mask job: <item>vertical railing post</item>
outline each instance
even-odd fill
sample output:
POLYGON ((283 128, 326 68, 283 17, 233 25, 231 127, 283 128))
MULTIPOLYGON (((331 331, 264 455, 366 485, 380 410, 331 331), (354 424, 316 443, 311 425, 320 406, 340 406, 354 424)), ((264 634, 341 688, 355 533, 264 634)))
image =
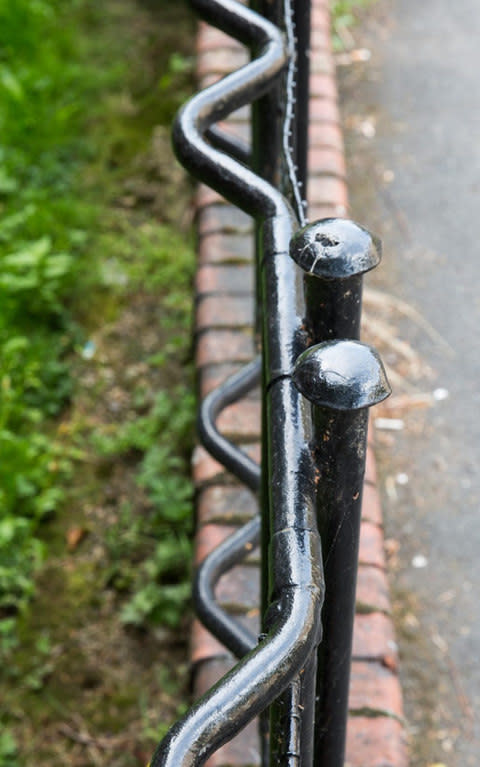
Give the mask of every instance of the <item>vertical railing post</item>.
MULTIPOLYGON (((315 728, 315 766, 320 767, 343 767, 348 706, 348 693, 354 613, 358 545, 368 416, 366 408, 378 401, 373 394, 371 400, 362 405, 352 400, 351 413, 332 400, 328 409, 315 407, 313 444, 318 472, 317 510, 325 569, 326 595, 322 616, 323 636, 318 655, 315 728)), ((306 325, 313 344, 341 339, 358 339, 360 334, 362 275, 376 266, 381 258, 381 244, 368 231, 351 221, 340 219, 325 219, 300 229, 291 240, 290 255, 304 271, 306 325)), ((306 387, 306 370, 315 370, 314 380, 321 379, 322 386, 326 386, 325 373, 315 369, 328 360, 325 346, 320 356, 305 357, 301 362, 296 375, 306 396, 312 385, 311 380, 306 387)), ((376 377, 377 371, 367 366, 368 356, 354 345, 343 346, 341 364, 348 364, 342 358, 349 353, 353 362, 363 360, 366 366, 363 375, 376 377)), ((359 367, 350 387, 360 383, 362 374, 359 367)), ((341 396, 341 379, 335 385, 335 397, 341 396)), ((380 400, 386 395, 382 384, 380 400)), ((329 351, 330 357, 336 347, 332 346, 329 351)))
MULTIPOLYGON (((255 100, 251 107, 252 149, 252 167, 258 175, 277 188, 279 187, 279 162, 282 152, 282 135, 281 130, 282 120, 280 96, 282 89, 278 79, 268 92, 255 100)), ((266 397, 265 370, 262 368, 261 386, 262 390, 262 428, 261 461, 262 471, 260 493, 260 506, 262 518, 261 537, 262 564, 261 583, 261 608, 264 615, 268 605, 268 572, 266 568, 270 535, 269 523, 267 478, 264 469, 267 460, 265 435, 266 427, 265 403, 266 397)), ((255 220, 255 240, 256 328, 261 336, 262 330, 262 322, 261 281, 260 268, 263 256, 263 223, 259 220, 255 220)), ((250 0, 250 7, 265 18, 280 27, 281 16, 281 0, 270 2, 263 0, 250 0)), ((264 734, 262 738, 263 764, 267 761, 265 738, 266 722, 264 713, 261 728, 264 734)))
POLYGON ((291 240, 290 255, 304 272, 306 319, 312 343, 317 343, 338 338, 358 339, 360 335, 361 306, 363 274, 375 268, 381 260, 381 242, 364 228, 350 220, 329 218, 309 224, 298 230, 291 240))
MULTIPOLYGON (((297 40, 297 44, 292 46, 288 67, 269 92, 252 104, 252 148, 253 166, 257 173, 281 191, 296 211, 299 222, 304 223, 305 205, 302 200, 306 190, 307 174, 310 13, 311 0, 298 0, 292 7, 286 9, 285 0, 251 0, 250 5, 267 19, 284 30, 286 42, 297 40), (297 194, 293 192, 292 179, 287 170, 287 154, 294 171, 297 194), (298 54, 297 62, 294 59, 296 50, 298 54), (286 19, 286 10, 291 18, 286 19), (300 102, 300 109, 295 108, 300 102)), ((268 610, 270 579, 264 564, 268 561, 271 534, 271 516, 269 508, 269 492, 266 468, 268 460, 266 439, 267 425, 265 406, 267 396, 265 369, 262 378, 262 478, 260 494, 260 503, 262 511, 262 589, 261 602, 263 615, 268 610)), ((265 254, 262 227, 257 224, 256 232, 257 294, 259 296, 261 283, 260 266, 265 254)), ((262 761, 265 766, 269 762, 268 725, 268 712, 264 712, 260 723, 262 744, 262 761)), ((257 306, 257 329, 261 328, 263 307, 259 300, 257 306)), ((292 689, 298 690, 300 686, 294 685, 292 689)))
POLYGON ((297 0, 294 4, 293 16, 297 53, 295 87, 295 96, 296 106, 293 132, 294 152, 294 160, 297 167, 297 178, 301 181, 304 198, 306 194, 308 159, 308 136, 310 89, 310 33, 311 11, 311 0, 297 0))
POLYGON ((312 404, 315 432, 323 436, 314 443, 315 462, 317 469, 317 517, 323 552, 326 594, 322 615, 323 636, 318 655, 317 698, 314 764, 323 767, 343 767, 344 761, 350 663, 351 657, 363 479, 365 463, 368 416, 368 408, 384 399, 390 392, 381 361, 374 349, 355 341, 331 341, 311 347, 298 358, 293 379, 299 390, 312 404))

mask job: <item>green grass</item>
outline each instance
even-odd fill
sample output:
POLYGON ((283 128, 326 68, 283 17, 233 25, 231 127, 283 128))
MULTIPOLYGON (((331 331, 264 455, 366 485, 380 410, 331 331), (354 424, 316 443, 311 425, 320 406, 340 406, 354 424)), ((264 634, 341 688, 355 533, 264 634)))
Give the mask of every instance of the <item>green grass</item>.
MULTIPOLYGON (((63 552, 69 519, 81 518, 81 508, 93 499, 102 499, 103 486, 116 465, 133 478, 141 498, 140 511, 130 499, 119 500, 114 522, 105 531, 106 562, 96 577, 102 593, 112 590, 119 595, 115 605, 122 623, 144 628, 152 624, 177 625, 188 599, 192 497, 189 468, 194 416, 193 379, 190 355, 191 303, 194 262, 192 244, 176 223, 183 216, 186 197, 175 187, 178 171, 170 159, 165 164, 166 128, 191 87, 192 62, 182 3, 110 0, 0 0, 0 363, 0 653, 8 698, 18 710, 23 710, 22 691, 35 696, 49 678, 56 623, 68 625, 71 610, 93 609, 99 592, 89 564, 82 561, 65 580, 65 595, 58 591, 61 616, 45 629, 43 622, 50 596, 35 593, 60 545, 63 552), (162 307, 155 317, 156 330, 162 342, 146 360, 148 385, 134 384, 126 418, 99 417, 96 422, 77 414, 79 401, 92 410, 108 393, 100 382, 103 363, 91 364, 99 374, 95 392, 85 395, 76 379, 92 333, 122 315, 132 298, 162 307), (143 186, 155 182, 159 209, 142 202, 143 186), (84 571, 95 586, 93 597, 80 582, 84 571), (43 614, 31 617, 32 605, 43 614)), ((23 764, 15 738, 21 717, 12 715, 7 704, 0 704, 0 767, 23 764)), ((26 710, 36 711, 34 697, 26 710)), ((22 744, 32 737, 27 728, 22 744)))
MULTIPOLYGON (((147 66, 134 65, 132 58, 152 43, 149 39, 128 51, 125 38, 116 40, 109 30, 113 19, 129 12, 128 4, 108 4, 103 8, 90 0, 0 0, 0 271, 0 562, 0 613, 4 628, 14 626, 15 616, 27 609, 34 590, 34 576, 47 554, 43 526, 63 507, 76 465, 77 444, 57 435, 56 420, 70 403, 73 390, 70 363, 87 338, 87 328, 96 325, 98 308, 105 304, 113 310, 128 299, 129 289, 156 289, 160 295, 170 285, 163 323, 172 329, 170 345, 163 353, 164 362, 181 348, 188 330, 193 251, 183 238, 163 223, 144 224, 132 235, 123 214, 111 206, 133 157, 148 140, 153 124, 167 124, 184 95, 190 69, 188 59, 168 50, 161 78, 147 66), (123 290, 112 284, 112 265, 122 262, 130 284, 123 290), (181 250, 186 255, 182 273, 169 262, 181 250)), ((161 493, 159 471, 174 477, 180 472, 172 445, 171 454, 155 444, 155 428, 160 429, 157 402, 150 415, 144 415, 139 427, 129 423, 108 449, 120 451, 119 442, 134 440, 134 431, 150 424, 149 442, 135 447, 145 454, 138 479, 158 504, 161 493)), ((181 394, 182 404, 191 421, 191 397, 181 394)), ((9 647, 9 632, 5 630, 0 649, 9 647)), ((177 508, 184 520, 186 497, 177 508)))
POLYGON ((0 238, 0 455, 0 611, 8 613, 23 608, 32 591, 32 574, 44 557, 44 548, 35 535, 41 520, 55 511, 64 496, 61 487, 71 469, 68 456, 62 455, 46 420, 59 413, 71 393, 66 357, 76 337, 68 302, 79 274, 87 235, 84 227, 93 214, 76 189, 78 167, 86 153, 81 114, 82 105, 91 95, 95 72, 79 68, 71 26, 61 24, 62 3, 38 0, 0 1, 0 8, 0 238))
MULTIPOLYGON (((190 451, 193 445, 195 403, 192 368, 184 365, 181 380, 176 381, 179 372, 171 378, 168 389, 150 393, 140 387, 133 392, 132 399, 136 414, 126 421, 106 426, 92 435, 95 452, 105 459, 120 461, 127 456, 138 456, 136 482, 146 495, 149 507, 147 515, 138 515, 128 502, 123 506, 117 523, 108 531, 107 542, 110 564, 107 577, 111 585, 131 595, 122 608, 121 618, 125 623, 140 626, 152 621, 175 627, 182 616, 190 591, 190 576, 192 516, 192 487, 188 480, 190 451)), ((193 265, 192 251, 183 238, 168 227, 148 222, 137 229, 126 231, 119 242, 118 234, 112 239, 110 233, 103 238, 103 246, 112 253, 108 260, 115 273, 128 275, 130 290, 140 289, 156 296, 169 286, 168 294, 163 297, 163 311, 158 328, 164 339, 161 350, 147 360, 151 366, 169 371, 172 360, 188 360, 190 355, 193 265), (132 260, 132 254, 142 252, 142 259, 132 260)))

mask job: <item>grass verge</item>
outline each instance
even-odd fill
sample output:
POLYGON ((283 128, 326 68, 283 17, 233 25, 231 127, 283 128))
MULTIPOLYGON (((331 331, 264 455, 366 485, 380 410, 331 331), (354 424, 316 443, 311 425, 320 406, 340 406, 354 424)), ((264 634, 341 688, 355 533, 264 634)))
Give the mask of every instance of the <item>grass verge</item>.
POLYGON ((143 764, 165 721, 177 713, 185 650, 169 629, 185 614, 192 501, 188 465, 193 413, 190 335, 193 256, 188 236, 189 190, 170 153, 167 125, 191 86, 192 23, 184 4, 127 0, 98 4, 90 0, 19 0, 15 3, 0 0, 0 215, 0 455, 0 699, 0 765, 47 764, 143 764))

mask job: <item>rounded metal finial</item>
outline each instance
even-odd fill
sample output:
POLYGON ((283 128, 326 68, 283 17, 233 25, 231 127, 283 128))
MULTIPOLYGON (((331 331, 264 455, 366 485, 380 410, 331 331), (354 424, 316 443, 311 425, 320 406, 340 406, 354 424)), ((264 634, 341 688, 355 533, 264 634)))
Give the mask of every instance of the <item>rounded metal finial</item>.
POLYGON ((356 410, 372 406, 387 398, 391 391, 382 362, 377 352, 371 347, 358 341, 344 340, 336 340, 322 343, 311 347, 301 354, 297 360, 293 374, 293 380, 298 390, 313 404, 337 410, 356 410))
POLYGON ((381 258, 381 241, 365 229, 353 221, 339 218, 327 218, 310 224, 297 231, 290 242, 290 254, 294 261, 305 271, 326 280, 343 279, 357 275, 361 275, 377 266, 381 258))

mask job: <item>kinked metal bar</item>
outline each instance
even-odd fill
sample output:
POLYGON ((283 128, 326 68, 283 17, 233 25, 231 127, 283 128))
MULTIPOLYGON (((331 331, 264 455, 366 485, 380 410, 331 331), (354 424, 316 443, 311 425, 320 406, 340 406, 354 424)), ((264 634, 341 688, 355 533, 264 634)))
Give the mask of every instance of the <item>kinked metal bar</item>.
MULTIPOLYGON (((321 612, 325 592, 322 558, 322 546, 329 571, 337 572, 341 556, 352 580, 341 606, 350 615, 336 627, 343 655, 351 646, 358 524, 366 438, 367 408, 389 394, 382 367, 373 350, 355 341, 339 340, 340 329, 347 329, 347 338, 355 337, 356 318, 348 325, 341 319, 345 310, 356 317, 359 311, 361 273, 366 270, 364 231, 360 226, 328 220, 298 229, 306 221, 297 166, 307 143, 295 119, 295 94, 305 90, 305 68, 302 88, 296 84, 295 21, 301 18, 305 35, 308 2, 300 0, 294 9, 289 0, 271 2, 277 24, 234 0, 194 0, 193 4, 205 19, 251 48, 252 62, 192 98, 178 115, 173 132, 176 154, 188 170, 256 219, 258 230, 258 281, 261 297, 263 418, 262 517, 269 576, 264 588, 265 604, 264 631, 258 643, 214 602, 214 584, 221 573, 240 559, 248 544, 259 539, 260 523, 255 518, 209 556, 197 576, 195 595, 203 620, 241 660, 174 725, 155 751, 150 767, 191 767, 199 765, 257 715, 272 707, 264 763, 302 767, 340 767, 343 761, 346 701, 342 699, 334 737, 336 753, 329 762, 322 754, 332 751, 314 737, 330 714, 315 710, 315 700, 326 678, 325 663, 338 663, 329 676, 344 690, 350 658, 324 660, 321 612), (259 148, 266 143, 257 123, 253 154, 254 171, 249 165, 250 151, 220 132, 215 124, 235 110, 263 96, 283 113, 274 154, 267 154, 272 167, 259 168, 259 148), (317 302, 329 302, 326 315, 317 302), (319 676, 316 682, 317 650, 319 646, 319 676), (353 240, 361 239, 363 257, 353 240)), ((254 362, 205 399, 200 412, 200 436, 210 451, 253 490, 259 486, 259 467, 220 434, 214 423, 221 409, 241 395, 258 380, 259 364, 254 362)), ((336 605, 334 589, 328 598, 336 605)), ((339 617, 333 609, 331 624, 339 617)))

